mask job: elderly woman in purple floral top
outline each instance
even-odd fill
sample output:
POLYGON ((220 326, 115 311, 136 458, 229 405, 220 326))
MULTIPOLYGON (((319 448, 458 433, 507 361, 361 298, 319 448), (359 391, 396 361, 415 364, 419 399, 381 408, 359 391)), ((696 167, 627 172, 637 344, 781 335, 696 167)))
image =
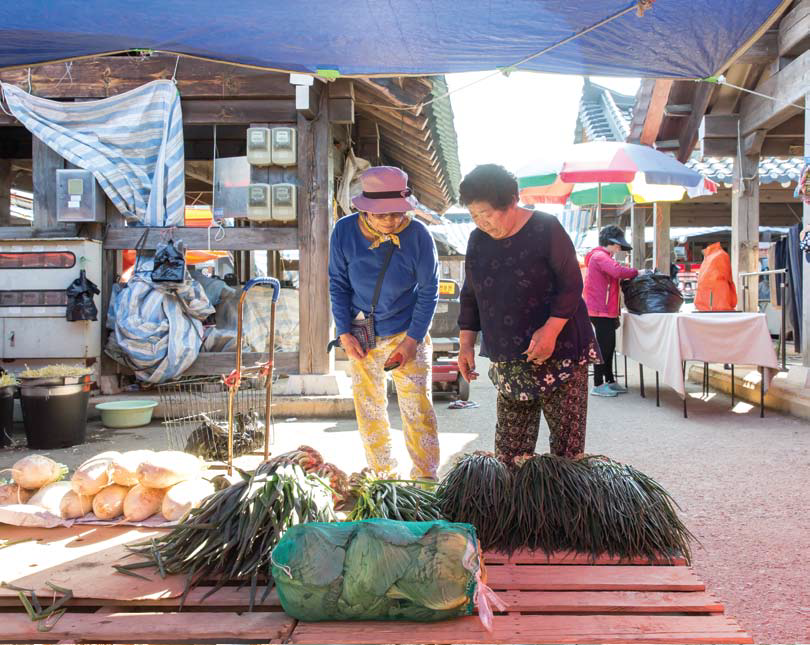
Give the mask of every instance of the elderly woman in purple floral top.
POLYGON ((550 427, 550 449, 553 454, 574 458, 584 453, 588 394, 588 363, 602 362, 582 294, 583 282, 573 244, 556 217, 518 206, 518 183, 513 175, 500 166, 490 164, 479 166, 464 178, 460 187, 461 202, 467 207, 477 227, 470 237, 466 255, 466 278, 461 292, 459 369, 467 381, 476 379, 474 346, 480 331, 491 365, 489 375, 498 390, 495 454, 510 465, 517 456, 534 453, 542 413, 550 427))

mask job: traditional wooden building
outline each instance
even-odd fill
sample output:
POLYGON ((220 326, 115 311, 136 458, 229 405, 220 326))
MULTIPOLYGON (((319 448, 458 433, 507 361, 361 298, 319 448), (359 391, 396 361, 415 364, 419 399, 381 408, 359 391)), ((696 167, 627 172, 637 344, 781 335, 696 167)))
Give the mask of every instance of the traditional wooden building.
MULTIPOLYGON (((759 226, 810 226, 810 205, 795 198, 794 191, 800 168, 810 159, 810 118, 808 110, 810 91, 810 0, 797 0, 784 6, 721 71, 722 77, 701 81, 644 80, 639 90, 628 139, 673 152, 679 160, 687 162, 697 155, 697 169, 718 175, 718 164, 722 170, 722 188, 716 195, 659 207, 655 216, 656 230, 662 231, 675 222, 687 222, 691 225, 730 223, 732 227, 731 255, 735 277, 758 269, 759 226)), ((810 369, 810 262, 803 264, 803 362, 810 369)), ((661 235, 660 256, 669 255, 667 236, 661 235)), ((742 281, 735 279, 739 289, 742 281)))
MULTIPOLYGON (((294 168, 251 167, 251 182, 287 182, 297 185, 297 220, 288 226, 238 219, 214 238, 206 228, 183 226, 172 233, 191 249, 211 249, 231 252, 238 284, 250 278, 255 266, 252 256, 258 251, 268 251, 268 274, 278 273, 277 252, 298 250, 299 351, 277 354, 276 369, 289 374, 319 375, 329 373, 332 365, 326 347, 333 333, 329 304, 327 269, 329 237, 334 219, 340 214, 334 196, 349 149, 370 163, 397 165, 408 173, 415 196, 431 211, 441 213, 456 200, 460 177, 453 117, 443 76, 328 80, 319 78, 303 89, 291 83, 291 75, 189 58, 147 53, 92 58, 0 72, 1 82, 14 84, 36 96, 61 101, 84 101, 109 97, 158 79, 175 79, 182 103, 187 203, 211 203, 214 190, 214 158, 232 158, 246 155, 246 131, 251 125, 288 126, 296 130, 298 157, 294 168)), ((105 223, 79 225, 57 223, 55 207, 56 169, 65 167, 65 160, 35 137, 10 115, 0 112, 0 239, 18 239, 22 245, 43 238, 89 238, 103 242, 103 274, 100 310, 104 316, 120 264, 121 252, 135 247, 144 229, 128 225, 108 200, 105 223), (33 222, 12 216, 11 189, 33 192, 33 222)), ((202 353, 186 374, 220 374, 232 368, 235 356, 227 352, 202 353)), ((112 376, 127 371, 107 358, 102 360, 102 374, 112 376)), ((145 250, 154 249, 163 231, 148 236, 145 250)), ((246 356, 248 364, 260 358, 258 354, 246 356)))

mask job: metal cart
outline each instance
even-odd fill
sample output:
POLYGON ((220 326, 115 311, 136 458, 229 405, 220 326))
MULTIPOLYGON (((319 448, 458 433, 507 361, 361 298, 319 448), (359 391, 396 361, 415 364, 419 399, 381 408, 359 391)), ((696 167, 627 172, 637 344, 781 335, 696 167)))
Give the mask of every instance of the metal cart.
POLYGON ((171 447, 200 455, 208 460, 227 461, 229 475, 232 471, 233 457, 263 448, 265 461, 269 456, 269 446, 273 441, 272 395, 276 305, 280 292, 280 284, 275 278, 263 277, 250 280, 244 286, 240 295, 238 309, 235 368, 228 376, 182 379, 157 386, 165 412, 164 421, 171 447), (268 329, 267 362, 247 367, 242 366, 242 348, 244 303, 249 291, 256 287, 273 289, 268 329))

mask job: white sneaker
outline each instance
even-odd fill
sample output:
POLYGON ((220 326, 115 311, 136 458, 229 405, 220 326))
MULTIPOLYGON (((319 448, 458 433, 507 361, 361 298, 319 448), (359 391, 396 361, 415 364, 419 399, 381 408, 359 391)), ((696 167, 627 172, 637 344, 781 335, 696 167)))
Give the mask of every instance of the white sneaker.
POLYGON ((602 385, 593 387, 590 392, 592 395, 604 397, 617 397, 618 393, 611 388, 609 384, 603 383, 602 385))

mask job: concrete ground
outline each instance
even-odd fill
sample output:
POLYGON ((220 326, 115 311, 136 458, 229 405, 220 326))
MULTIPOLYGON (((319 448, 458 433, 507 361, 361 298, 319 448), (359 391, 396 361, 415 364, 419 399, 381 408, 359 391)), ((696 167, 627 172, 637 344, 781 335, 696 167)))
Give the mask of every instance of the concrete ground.
MULTIPOLYGON (((757 409, 741 402, 731 411, 729 397, 717 394, 705 401, 690 397, 690 419, 683 419, 681 401, 674 392, 662 388, 661 408, 655 408, 654 390, 648 386, 648 399, 640 399, 636 385, 637 367, 631 365, 631 393, 614 399, 590 398, 587 452, 604 454, 637 467, 663 484, 682 507, 684 520, 702 543, 694 548, 694 566, 698 574, 725 603, 726 609, 758 643, 810 643, 810 516, 807 505, 810 482, 810 424, 769 411, 761 420, 757 409)), ((495 392, 484 376, 472 388, 471 398, 480 404, 479 409, 449 410, 449 399, 437 399, 443 472, 459 453, 492 448, 495 422, 495 392)), ((278 420, 273 452, 278 453, 304 443, 316 447, 326 458, 348 472, 360 469, 365 462, 354 420, 278 420)), ((173 445, 160 425, 117 431, 105 429, 96 421, 89 425, 88 444, 44 453, 73 467, 89 456, 108 449, 161 448, 173 445)), ((395 401, 391 401, 392 439, 402 475, 410 469, 395 401)), ((27 451, 0 448, 0 468, 8 468, 27 451)), ((542 428, 537 451, 547 451, 547 430, 542 428)), ((690 393, 699 397, 700 385, 690 384, 690 393)), ((480 364, 478 371, 485 376, 487 366, 480 364)))

